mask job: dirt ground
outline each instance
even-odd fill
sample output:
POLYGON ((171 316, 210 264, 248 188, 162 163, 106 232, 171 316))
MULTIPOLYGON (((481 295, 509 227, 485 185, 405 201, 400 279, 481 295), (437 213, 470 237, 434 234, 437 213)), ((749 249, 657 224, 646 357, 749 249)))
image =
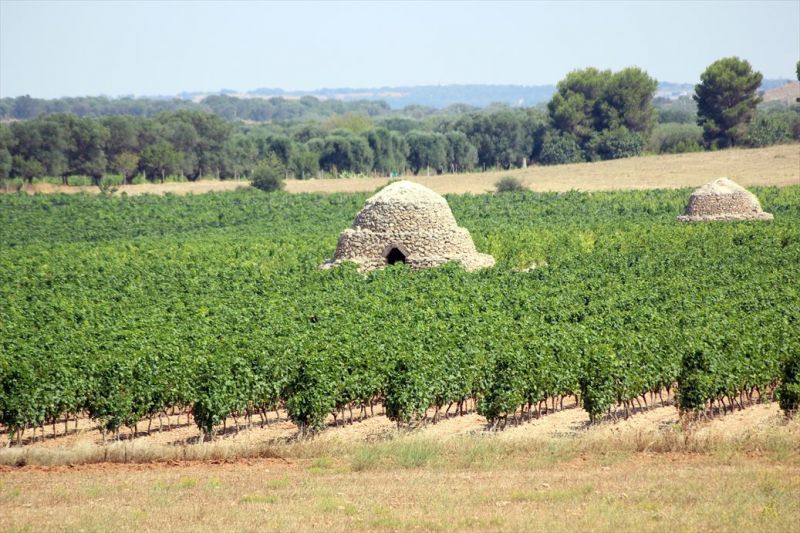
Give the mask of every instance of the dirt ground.
MULTIPOLYGON (((697 187, 719 177, 728 177, 743 186, 771 185, 780 186, 800 184, 800 143, 756 149, 734 149, 710 152, 638 157, 611 161, 552 166, 534 166, 524 169, 480 173, 448 174, 437 176, 403 176, 428 187, 441 194, 483 193, 494 190, 494 185, 501 177, 512 176, 517 178, 533 191, 602 190, 697 187)), ((371 192, 388 183, 389 178, 349 178, 333 179, 286 180, 286 190, 293 193, 312 192, 324 193, 347 192, 371 192)), ((224 181, 202 180, 197 182, 131 185, 118 188, 116 194, 124 192, 129 195, 150 194, 198 194, 207 192, 235 190, 248 185, 246 181, 224 181)), ((24 187, 28 193, 75 192, 99 193, 98 187, 70 187, 45 184, 24 187)))
MULTIPOLYGON (((440 441, 453 438, 490 434, 495 440, 542 440, 567 441, 581 437, 604 438, 612 436, 628 436, 640 433, 657 433, 681 426, 677 411, 672 405, 658 406, 634 414, 629 418, 590 427, 586 411, 565 400, 564 408, 516 426, 510 423, 501 431, 488 431, 486 419, 473 411, 461 416, 449 416, 413 429, 414 436, 440 441)), ((133 429, 122 428, 117 439, 107 435, 107 443, 118 440, 134 442, 138 445, 166 445, 173 446, 192 445, 200 441, 201 433, 188 415, 181 414, 163 418, 163 426, 155 419, 148 430, 148 420, 137 425, 135 438, 133 429)), ((698 427, 696 433, 713 437, 736 438, 748 433, 780 424, 783 416, 776 402, 748 406, 743 410, 716 417, 698 427)), ((279 445, 294 441, 298 435, 297 427, 281 412, 271 413, 263 426, 258 416, 254 418, 251 428, 246 428, 244 419, 239 419, 239 430, 233 417, 227 420, 217 439, 221 441, 246 445, 260 444, 279 445)), ((352 444, 375 442, 393 438, 398 434, 397 425, 382 414, 382 406, 377 406, 373 415, 360 419, 356 411, 353 423, 336 422, 329 416, 326 428, 314 438, 323 443, 338 442, 352 444)), ((66 429, 63 422, 44 427, 44 436, 39 429, 34 435, 30 430, 23 436, 24 448, 29 450, 51 449, 56 450, 103 445, 103 437, 95 422, 81 417, 75 430, 75 420, 68 421, 66 429)), ((4 432, 0 438, 0 447, 5 448, 8 444, 8 435, 4 432)))
MULTIPOLYGON (((739 439, 734 446, 721 439, 698 450, 685 448, 676 452, 650 444, 648 430, 668 431, 675 423, 674 407, 659 407, 618 422, 587 429, 581 409, 567 409, 498 433, 483 432, 484 420, 473 414, 451 418, 392 439, 388 434, 397 432, 382 415, 324 431, 317 439, 278 446, 273 456, 197 461, 176 459, 167 463, 0 466, 0 531, 56 530, 295 531, 507 530, 512 531, 662 531, 666 528, 691 531, 796 531, 800 516, 800 434, 797 423, 782 420, 774 404, 764 404, 712 420, 697 431, 739 439)), ((286 423, 276 423, 269 429, 232 434, 227 441, 284 436, 293 429, 286 423)), ((163 441, 191 432, 184 427, 158 435, 163 441)))
POLYGON ((199 432, 183 415, 171 418, 175 428, 151 434, 102 446, 100 434, 87 420, 79 420, 79 428, 23 446, 0 450, 0 531, 106 530, 181 531, 304 531, 499 530, 522 531, 661 531, 665 528, 694 531, 793 531, 800 519, 800 421, 786 421, 775 404, 765 402, 682 430, 674 406, 655 407, 618 421, 588 427, 585 411, 571 406, 499 432, 486 431, 485 419, 474 413, 447 418, 413 430, 400 430, 379 412, 361 421, 329 427, 313 439, 297 440, 296 428, 284 419, 250 430, 230 431, 210 444, 194 444, 199 432), (103 449, 111 462, 103 462, 103 449))

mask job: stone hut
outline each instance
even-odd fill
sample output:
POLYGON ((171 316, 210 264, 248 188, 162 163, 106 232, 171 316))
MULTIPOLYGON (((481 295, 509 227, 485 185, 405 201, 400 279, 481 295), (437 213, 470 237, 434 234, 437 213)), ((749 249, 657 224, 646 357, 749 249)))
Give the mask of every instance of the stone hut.
POLYGON ((682 222, 705 221, 743 220, 773 220, 773 215, 763 211, 758 198, 753 194, 727 178, 720 178, 695 190, 690 197, 683 215, 678 216, 677 219, 682 222))
POLYGON ((468 271, 493 266, 495 261, 492 256, 478 253, 468 230, 459 227, 445 199, 424 186, 408 181, 397 181, 387 186, 368 199, 364 207, 357 215, 352 227, 343 231, 340 236, 334 257, 321 268, 329 268, 348 261, 355 262, 363 272, 399 262, 418 268, 439 266, 450 261, 459 261, 468 271))

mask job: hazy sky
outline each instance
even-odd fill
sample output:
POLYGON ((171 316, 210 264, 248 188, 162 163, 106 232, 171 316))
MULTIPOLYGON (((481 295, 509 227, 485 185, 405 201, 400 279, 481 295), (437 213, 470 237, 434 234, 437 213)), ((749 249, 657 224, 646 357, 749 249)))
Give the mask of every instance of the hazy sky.
POLYGON ((229 88, 243 90, 269 86, 290 89, 467 83, 535 85, 555 83, 571 70, 588 66, 616 69, 637 64, 662 81, 695 82, 704 68, 718 58, 734 55, 747 59, 768 78, 792 78, 800 53, 800 0, 777 2, 567 2, 555 3, 491 2, 320 3, 224 2, 49 2, 0 0, 0 96, 144 95, 229 88))

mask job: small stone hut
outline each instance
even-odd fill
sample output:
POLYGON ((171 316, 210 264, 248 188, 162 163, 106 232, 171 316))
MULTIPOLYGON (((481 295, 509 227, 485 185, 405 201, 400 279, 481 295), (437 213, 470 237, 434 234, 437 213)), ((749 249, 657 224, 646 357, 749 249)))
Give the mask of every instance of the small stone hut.
POLYGON ((364 207, 357 215, 352 227, 343 231, 340 236, 334 257, 321 268, 329 268, 348 261, 357 263, 361 271, 372 270, 400 262, 406 263, 415 268, 435 267, 451 261, 460 262, 467 271, 493 266, 496 260, 490 255, 478 253, 468 230, 459 227, 445 199, 424 186, 408 181, 397 181, 387 186, 368 199, 364 207))
POLYGON ((705 221, 743 220, 773 220, 773 214, 764 212, 757 197, 749 191, 727 178, 720 178, 695 190, 690 197, 683 215, 678 216, 677 219, 682 222, 705 221))

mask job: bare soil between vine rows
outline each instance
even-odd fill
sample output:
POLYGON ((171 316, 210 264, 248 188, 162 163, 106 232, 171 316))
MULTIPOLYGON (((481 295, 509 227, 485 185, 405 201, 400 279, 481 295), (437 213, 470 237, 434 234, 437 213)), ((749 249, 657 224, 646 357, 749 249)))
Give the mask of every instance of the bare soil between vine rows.
MULTIPOLYGON (((450 414, 434 423, 430 420, 413 428, 398 429, 396 424, 383 415, 381 406, 375 406, 374 415, 361 418, 355 409, 353 422, 349 422, 349 414, 337 421, 329 417, 325 429, 306 441, 320 443, 338 442, 352 444, 386 441, 401 436, 412 435, 423 439, 444 440, 461 437, 488 436, 497 440, 537 440, 566 442, 585 437, 600 439, 609 437, 628 438, 637 434, 659 434, 680 429, 681 425, 676 408, 671 405, 657 405, 634 413, 626 420, 621 410, 617 421, 607 420, 601 424, 590 425, 587 413, 574 405, 574 400, 564 402, 564 407, 516 425, 510 421, 503 430, 493 431, 487 426, 486 419, 471 410, 463 415, 450 414)), ((117 436, 106 435, 105 441, 95 421, 85 418, 68 421, 66 429, 63 421, 44 427, 44 436, 41 428, 27 431, 23 437, 23 445, 8 448, 8 434, 4 433, 0 439, 0 464, 9 462, 2 455, 18 449, 66 453, 70 450, 85 450, 117 442, 126 442, 141 448, 151 446, 166 447, 195 446, 203 440, 201 434, 188 413, 182 413, 138 423, 135 437, 133 428, 122 428, 117 436)), ((241 447, 286 445, 300 440, 297 426, 287 419, 285 411, 272 411, 263 426, 259 417, 255 416, 249 429, 243 418, 228 418, 216 437, 215 442, 241 447)), ((784 418, 776 402, 752 405, 725 415, 715 416, 694 426, 692 431, 693 437, 736 439, 751 433, 782 425, 784 418)), ((430 419, 434 414, 432 409, 428 414, 430 419)))

